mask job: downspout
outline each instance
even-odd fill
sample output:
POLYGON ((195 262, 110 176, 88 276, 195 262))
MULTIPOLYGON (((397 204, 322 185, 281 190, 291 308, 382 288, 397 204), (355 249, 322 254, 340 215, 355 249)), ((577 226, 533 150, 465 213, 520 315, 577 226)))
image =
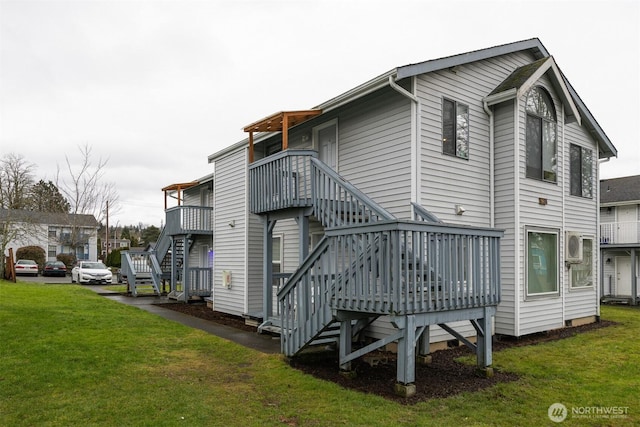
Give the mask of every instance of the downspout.
MULTIPOLYGON (((395 82, 393 75, 389 75, 388 79, 390 87, 405 97, 412 101, 411 108, 411 188, 410 193, 411 202, 420 205, 419 195, 420 193, 420 162, 421 164, 419 138, 421 122, 420 119, 420 100, 415 94, 408 91, 403 88, 395 82)), ((412 89, 414 92, 417 90, 416 77, 412 77, 412 89)), ((411 219, 415 220, 415 214, 414 209, 411 209, 411 219)))
MULTIPOLYGON (((521 300, 520 285, 527 280, 521 277, 521 262, 519 254, 524 250, 526 255, 526 249, 521 244, 522 240, 521 238, 523 230, 520 229, 520 211, 519 207, 520 201, 520 165, 519 161, 520 143, 520 98, 516 96, 514 104, 514 176, 514 244, 517 256, 515 260, 515 267, 514 276, 515 280, 514 287, 514 336, 520 336, 520 314, 521 300)), ((523 240, 526 242, 526 235, 523 240)))
POLYGON ((562 183, 561 187, 562 193, 561 197, 562 229, 560 237, 562 244, 559 251, 564 255, 559 260, 559 265, 564 267, 562 270, 563 274, 559 279, 560 281, 559 288, 561 292, 562 318, 562 324, 566 326, 566 299, 570 284, 571 265, 564 262, 566 258, 566 202, 566 198, 565 161, 564 157, 565 149, 565 131, 566 127, 565 123, 566 117, 564 104, 561 105, 562 128, 560 133, 561 137, 561 145, 557 150, 557 156, 556 167, 558 171, 558 175, 557 179, 562 183))
POLYGON ((493 112, 489 107, 487 102, 483 99, 483 108, 489 118, 489 177, 490 181, 489 183, 490 205, 490 227, 495 228, 495 179, 494 175, 495 169, 495 158, 494 123, 494 116, 493 112))

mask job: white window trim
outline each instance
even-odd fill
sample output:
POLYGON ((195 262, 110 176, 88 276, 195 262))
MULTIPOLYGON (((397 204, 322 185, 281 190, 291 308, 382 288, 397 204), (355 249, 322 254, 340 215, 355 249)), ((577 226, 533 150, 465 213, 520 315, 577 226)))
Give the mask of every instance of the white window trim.
MULTIPOLYGON (((283 233, 275 233, 273 234, 272 235, 272 240, 277 238, 280 239, 279 261, 280 265, 280 272, 283 273, 284 271, 284 242, 285 242, 283 233)), ((272 265, 274 261, 272 259, 272 265)))
POLYGON ((592 291, 596 284, 596 263, 594 259, 595 258, 596 250, 600 249, 595 247, 595 236, 583 234, 583 240, 586 239, 591 240, 592 244, 592 268, 591 266, 592 274, 592 281, 590 286, 585 286, 573 287, 571 269, 569 269, 568 277, 569 287, 569 291, 571 292, 592 291))
POLYGON ((561 271, 560 254, 560 230, 552 228, 539 227, 535 226, 525 226, 524 229, 524 301, 530 301, 548 298, 559 298, 561 294, 561 290, 560 275, 561 271), (556 234, 556 282, 557 290, 552 292, 537 293, 531 294, 529 292, 528 275, 529 277, 528 252, 529 247, 528 242, 528 233, 533 232, 548 234, 556 234))
POLYGON ((335 134, 336 142, 336 147, 335 151, 336 165, 335 170, 338 171, 339 169, 339 155, 338 157, 339 149, 339 139, 338 120, 339 119, 335 118, 312 128, 312 146, 313 150, 319 152, 318 137, 318 133, 325 128, 335 125, 336 136, 335 134))

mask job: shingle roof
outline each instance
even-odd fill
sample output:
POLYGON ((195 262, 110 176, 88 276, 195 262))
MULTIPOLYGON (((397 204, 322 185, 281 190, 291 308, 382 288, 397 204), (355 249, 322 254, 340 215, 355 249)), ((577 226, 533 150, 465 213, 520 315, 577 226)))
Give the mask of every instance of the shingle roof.
POLYGON ((33 211, 0 209, 0 221, 10 218, 15 221, 22 221, 42 224, 64 226, 73 226, 97 228, 99 225, 94 215, 86 214, 57 213, 33 211))
POLYGON ((602 204, 606 203, 625 202, 636 201, 640 203, 640 175, 634 175, 636 176, 631 176, 602 180, 600 182, 600 203, 602 204))
POLYGON ((547 60, 547 58, 542 58, 538 60, 518 68, 513 72, 499 85, 488 95, 491 95, 505 91, 509 89, 519 89, 547 60))

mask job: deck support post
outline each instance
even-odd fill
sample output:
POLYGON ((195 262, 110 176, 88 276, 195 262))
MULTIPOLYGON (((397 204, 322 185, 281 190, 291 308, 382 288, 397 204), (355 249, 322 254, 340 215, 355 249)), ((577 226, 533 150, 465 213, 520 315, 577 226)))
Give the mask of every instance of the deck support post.
POLYGON ((301 211, 296 220, 298 224, 299 230, 299 240, 300 244, 299 251, 299 264, 301 264, 307 256, 309 252, 309 217, 305 215, 304 211, 301 211))
POLYGON ((637 260, 637 256, 635 248, 631 248, 631 281, 632 305, 636 305, 638 302, 638 291, 637 274, 636 276, 637 268, 636 262, 637 260))
MULTIPOLYGON (((351 319, 345 319, 340 322, 339 360, 342 361, 351 353, 352 349, 352 326, 351 319)), ((351 361, 340 364, 340 371, 346 373, 351 373, 351 361)))
POLYGON ((273 310, 273 296, 272 275, 273 277, 272 264, 273 259, 272 244, 273 230, 276 221, 269 220, 268 216, 263 219, 263 231, 264 235, 263 246, 263 322, 268 320, 272 316, 273 310))
POLYGON ((418 350, 417 361, 422 364, 427 364, 431 363, 430 348, 430 325, 425 325, 423 331, 418 340, 418 350))
POLYGON ((484 370, 492 364, 492 307, 484 307, 484 317, 480 319, 477 319, 476 330, 477 334, 476 347, 477 367, 484 370))
POLYGON ((401 337, 398 341, 397 372, 397 383, 395 388, 397 393, 403 396, 408 397, 415 394, 415 373, 416 319, 414 315, 405 315, 404 326, 401 337))

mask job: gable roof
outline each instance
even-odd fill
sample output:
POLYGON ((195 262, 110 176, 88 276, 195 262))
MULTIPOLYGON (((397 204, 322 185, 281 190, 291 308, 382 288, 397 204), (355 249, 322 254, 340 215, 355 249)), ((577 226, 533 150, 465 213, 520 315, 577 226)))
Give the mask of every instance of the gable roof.
POLYGON ((640 204, 640 175, 634 175, 636 176, 631 176, 602 180, 600 182, 600 205, 611 204, 618 202, 634 202, 640 204))
POLYGON ((13 221, 20 221, 41 224, 61 226, 72 226, 94 228, 98 228, 99 225, 93 214, 87 214, 57 213, 34 211, 7 209, 0 209, 0 222, 9 219, 13 221))
POLYGON ((563 103, 567 108, 565 109, 566 123, 576 122, 581 125, 580 115, 554 60, 553 57, 546 57, 520 67, 515 70, 485 98, 485 102, 489 105, 493 105, 510 99, 519 98, 531 88, 543 75, 548 74, 552 85, 563 103))
MULTIPOLYGON (((379 88, 388 84, 389 79, 399 80, 431 72, 450 68, 469 63, 525 50, 530 52, 537 61, 551 56, 547 50, 538 38, 533 38, 527 40, 519 41, 451 56, 398 67, 367 82, 317 107, 324 111, 328 111, 354 99, 367 94, 379 88)), ((617 157, 617 150, 559 68, 555 65, 557 78, 561 79, 568 95, 582 119, 581 124, 586 127, 593 138, 597 141, 599 149, 599 158, 617 157)))
MULTIPOLYGON (((426 73, 446 69, 465 64, 521 51, 529 51, 537 61, 551 56, 547 50, 538 38, 524 40, 460 54, 397 67, 313 108, 328 112, 391 84, 395 80, 400 80, 426 73)), ((573 106, 571 113, 585 126, 591 135, 597 142, 599 149, 599 158, 617 157, 617 150, 564 75, 554 61, 553 64, 554 68, 553 73, 558 84, 562 81, 563 97, 570 101, 573 106)), ((223 155, 247 145, 248 137, 242 141, 207 157, 210 163, 223 155)), ((535 72, 540 70, 544 61, 529 70, 520 70, 522 74, 520 78, 531 77, 535 72)), ((262 137, 256 136, 256 143, 262 137)))

